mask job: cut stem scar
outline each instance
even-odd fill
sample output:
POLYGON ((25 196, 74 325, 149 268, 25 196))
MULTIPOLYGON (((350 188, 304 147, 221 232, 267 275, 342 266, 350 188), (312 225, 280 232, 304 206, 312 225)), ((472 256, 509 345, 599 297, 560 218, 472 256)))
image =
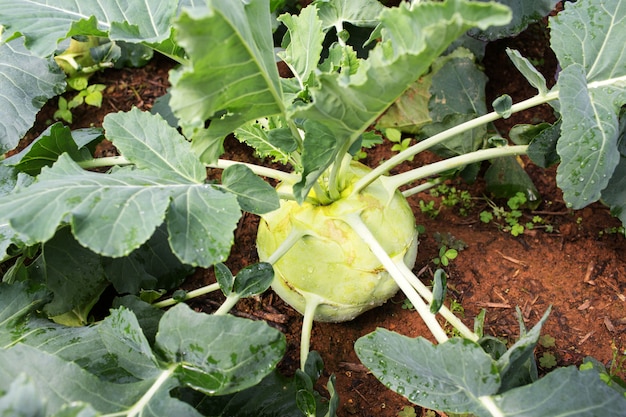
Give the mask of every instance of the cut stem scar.
POLYGON ((437 341, 437 342, 442 343, 448 340, 446 333, 437 321, 435 316, 430 312, 429 308, 424 301, 405 277, 403 272, 399 269, 396 263, 386 252, 357 213, 351 213, 342 218, 364 241, 383 266, 396 282, 405 295, 407 296, 437 341))

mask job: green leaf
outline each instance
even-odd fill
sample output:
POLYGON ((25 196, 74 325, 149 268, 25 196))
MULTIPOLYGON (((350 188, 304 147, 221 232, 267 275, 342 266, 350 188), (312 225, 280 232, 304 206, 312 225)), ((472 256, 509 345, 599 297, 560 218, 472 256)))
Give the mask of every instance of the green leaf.
MULTIPOLYGON (((38 112, 49 99, 62 93, 65 89, 65 75, 51 60, 36 57, 23 46, 24 38, 20 38, 7 42, 0 43, 0 92, 0 106, 3 110, 0 114, 0 155, 16 147, 19 141, 32 125, 38 112)), ((3 8, 0 4, 0 16, 3 8)))
POLYGON ((563 192, 564 199, 571 208, 579 209, 599 199, 601 195, 601 190, 606 187, 619 161, 619 152, 617 152, 618 124, 618 116, 621 106, 626 103, 626 74, 621 86, 609 86, 592 90, 588 89, 584 68, 577 63, 563 69, 559 76, 558 84, 562 118, 561 137, 557 144, 557 151, 561 159, 556 175, 557 184, 563 192))
POLYGON ((227 0, 213 0, 204 8, 195 8, 192 13, 184 11, 175 24, 178 43, 186 50, 190 62, 171 75, 172 86, 170 104, 188 134, 194 138, 194 148, 204 162, 214 162, 223 151, 222 143, 225 136, 247 122, 261 117, 283 113, 282 92, 276 67, 271 32, 271 21, 268 3, 262 0, 254 0, 247 2, 227 0), (204 124, 207 119, 212 119, 208 131, 204 131, 204 124))
POLYGON ((269 118, 268 124, 255 121, 247 123, 235 130, 235 135, 238 140, 244 142, 255 149, 256 155, 260 157, 271 157, 274 161, 286 164, 290 159, 290 153, 297 149, 297 144, 293 137, 291 130, 287 128, 279 127, 278 123, 274 123, 274 118, 269 118))
MULTIPOLYGON (((58 158, 62 153, 68 153, 74 161, 79 161, 92 158, 89 152, 86 148, 81 153, 80 146, 73 138, 73 134, 67 126, 64 126, 60 123, 55 123, 43 132, 31 145, 15 156, 16 162, 11 158, 10 162, 20 171, 28 174, 34 176, 38 175, 44 166, 51 166, 58 158)), ((102 132, 91 129, 89 134, 85 132, 77 134, 83 140, 88 139, 89 141, 85 145, 92 141, 102 138, 102 132)))
POLYGON ((336 147, 337 142, 333 131, 329 129, 323 124, 308 119, 304 124, 305 136, 303 153, 302 154, 303 167, 302 180, 293 186, 293 190, 297 201, 302 202, 308 196, 309 192, 319 177, 332 162, 336 156, 338 151, 336 147))
MULTIPOLYGON (((540 20, 549 14, 555 7, 559 0, 536 0, 530 1, 508 0, 496 0, 497 2, 505 5, 511 8, 513 14, 513 18, 508 24, 496 26, 481 30, 475 29, 469 31, 470 36, 477 38, 484 41, 492 41, 504 38, 512 37, 523 31, 529 24, 540 20)), ((489 0, 480 0, 484 2, 489 0)))
POLYGON ((45 416, 45 403, 44 399, 39 397, 34 383, 26 374, 20 374, 10 385, 7 392, 0 396, 0 415, 18 417, 41 417, 45 416))
POLYGON ((377 121, 376 126, 379 129, 390 128, 396 128, 403 132, 416 134, 420 128, 432 121, 429 113, 428 102, 431 97, 429 90, 431 79, 430 77, 424 77, 411 85, 385 112, 377 121))
POLYGON ((67 214, 72 214, 73 232, 79 242, 98 253, 109 256, 118 256, 126 254, 147 240, 152 234, 157 225, 161 223, 169 201, 168 193, 159 192, 147 185, 156 183, 152 176, 142 178, 136 173, 118 171, 117 176, 85 172, 64 153, 51 168, 43 170, 38 182, 29 187, 16 192, 0 199, 0 211, 4 220, 8 218, 11 228, 37 242, 44 242, 50 239, 67 214))
MULTIPOLYGON (((53 300, 45 306, 45 312, 51 316, 59 315, 75 310, 88 313, 109 283, 105 277, 100 256, 78 244, 71 234, 69 228, 65 227, 59 230, 52 239, 46 242, 42 247, 42 253, 28 269, 30 278, 43 282, 54 294, 53 300)), ((83 316, 80 324, 86 324, 87 317, 83 316)))
POLYGON ((433 279, 433 300, 430 304, 430 311, 432 314, 436 314, 444 303, 447 291, 447 277, 445 272, 441 269, 436 269, 433 279))
POLYGON ((191 265, 207 267, 226 259, 234 242, 233 232, 236 228, 241 212, 235 196, 216 190, 208 185, 201 187, 187 187, 186 191, 179 194, 172 202, 166 217, 170 239, 170 243, 175 254, 184 262, 191 265))
MULTIPOLYGON (((428 106, 433 123, 424 127, 421 132, 423 136, 429 137, 469 120, 485 114, 487 111, 485 93, 487 78, 480 68, 476 64, 474 55, 464 48, 459 48, 450 54, 435 61, 432 73, 426 76, 431 78, 431 85, 429 91, 431 95, 428 106)), ((438 155, 449 157, 465 154, 480 149, 487 131, 485 126, 480 126, 462 134, 455 136, 432 148, 438 155)))
POLYGON ((220 287, 223 293, 227 297, 231 295, 233 291, 233 287, 235 278, 229 268, 225 264, 221 263, 217 263, 214 267, 215 277, 216 275, 216 280, 220 287))
POLYGON ((114 0, 60 0, 52 4, 44 0, 0 0, 0 23, 4 24, 8 35, 18 32, 25 36, 29 49, 39 56, 48 56, 54 52, 59 41, 74 35, 88 35, 107 36, 114 40, 121 40, 131 42, 158 42, 167 38, 170 32, 170 20, 176 14, 177 1, 169 0, 158 2, 151 2, 127 0, 122 3, 114 0))
POLYGON ((160 117, 154 116, 135 108, 125 113, 112 113, 106 116, 103 123, 108 139, 112 141, 122 154, 140 169, 156 174, 164 174, 176 181, 202 183, 206 177, 206 171, 204 166, 190 149, 186 140, 176 130, 160 117))
POLYGON ((560 137, 561 129, 561 122, 560 120, 544 129, 540 133, 535 136, 529 145, 527 153, 529 158, 537 165, 543 168, 547 168, 559 162, 560 159, 556 151, 556 145, 560 137))
POLYGON ((549 315, 551 309, 549 308, 544 314, 540 320, 528 333, 523 333, 513 346, 510 347, 497 361, 497 365, 500 370, 502 381, 500 392, 504 392, 513 388, 531 383, 537 380, 538 376, 533 354, 534 350, 539 338, 542 327, 549 315))
POLYGON ((563 417, 567 416, 588 417, 602 416, 607 417, 615 417, 622 416, 626 405, 626 398, 612 389, 600 379, 598 373, 592 370, 579 371, 574 367, 559 368, 532 384, 511 390, 503 394, 493 397, 495 408, 503 415, 514 417, 518 416, 549 417, 563 417))
POLYGON ((533 87, 535 87, 540 95, 545 95, 548 91, 545 78, 532 64, 529 60, 521 55, 519 51, 507 48, 506 53, 516 67, 533 87))
POLYGON ((116 366, 122 368, 137 379, 148 379, 157 377, 159 374, 158 363, 144 334, 134 313, 123 307, 111 311, 111 313, 101 324, 97 326, 97 331, 107 351, 107 354, 116 359, 116 366))
POLYGON ((491 160, 491 164, 485 173, 484 177, 487 184, 487 190, 495 196, 499 198, 509 198, 520 192, 524 194, 531 207, 538 205, 541 201, 540 194, 531 179, 515 157, 502 157, 491 160))
POLYGON ((282 22, 287 26, 288 30, 287 34, 289 43, 284 52, 280 52, 278 55, 290 68, 294 75, 299 81, 301 88, 303 88, 309 77, 312 71, 316 69, 319 61, 322 50, 322 45, 325 36, 322 30, 322 23, 318 17, 316 6, 310 6, 303 9, 299 15, 295 16, 288 14, 281 15, 278 20, 282 22))
POLYGON ((234 283, 233 290, 240 298, 245 298, 262 293, 270 287, 274 276, 274 271, 272 265, 265 262, 250 265, 244 268, 237 273, 234 283))
POLYGON ((617 217, 621 220, 623 225, 626 225, 626 156, 622 155, 614 173, 606 188, 602 193, 604 203, 610 206, 611 210, 611 214, 617 217))
POLYGON ((0 199, 0 225, 8 221, 12 229, 34 242, 45 242, 51 238, 59 225, 70 223, 75 237, 82 245, 102 255, 113 257, 126 255, 147 241, 159 225, 166 221, 172 250, 184 263, 208 267, 227 258, 234 239, 232 233, 240 216, 240 210, 234 195, 225 193, 204 182, 204 167, 193 155, 189 145, 177 132, 159 117, 134 110, 130 112, 107 115, 104 123, 109 137, 139 168, 126 167, 107 174, 84 171, 65 154, 50 168, 43 169, 37 182, 0 199))
POLYGON ((512 104, 512 98, 508 94, 504 94, 498 97, 493 101, 492 105, 496 113, 505 119, 511 116, 512 112, 511 110, 512 104))
POLYGON ((378 23, 378 17, 384 8, 380 2, 375 0, 319 0, 314 3, 319 9, 318 13, 325 29, 331 28, 346 22, 356 26, 375 27, 378 23))
POLYGON ((259 383, 276 365, 283 355, 286 345, 284 336, 278 331, 270 327, 266 323, 247 320, 227 315, 221 316, 213 316, 194 312, 184 304, 179 304, 166 312, 162 318, 156 340, 157 346, 170 362, 182 362, 182 366, 177 371, 177 376, 183 384, 210 395, 221 395, 236 392, 259 383))
POLYGON ((170 363, 158 362, 133 313, 124 308, 115 309, 104 321, 88 327, 69 328, 28 316, 35 313, 42 301, 36 293, 28 294, 22 284, 12 285, 0 284, 0 339, 12 341, 13 347, 0 349, 0 392, 6 392, 11 381, 23 373, 33 380, 38 397, 47 398, 47 413, 50 415, 76 401, 88 403, 101 413, 118 413, 132 409, 141 415, 168 416, 177 415, 200 416, 190 405, 169 396, 172 390, 180 391, 184 384, 197 385, 205 392, 217 381, 224 382, 218 392, 233 392, 254 385, 272 371, 285 349, 285 340, 281 333, 263 323, 227 316, 221 318, 194 312, 185 305, 177 305, 162 316, 155 347, 164 355, 159 359, 170 359, 170 363), (19 336, 21 344, 10 340, 19 336))
POLYGON ((372 51, 367 60, 361 62, 355 74, 335 73, 319 74, 316 87, 310 88, 312 103, 295 108, 295 116, 309 119, 325 125, 336 137, 336 149, 348 149, 364 130, 369 126, 415 81, 428 70, 433 61, 460 35, 472 26, 486 27, 490 25, 506 23, 510 18, 509 10, 497 4, 469 2, 460 0, 441 2, 423 2, 412 4, 402 3, 399 7, 386 9, 380 14, 382 41, 372 51))
POLYGON ((485 415, 485 410, 477 401, 478 397, 496 394, 500 385, 500 377, 494 361, 478 344, 461 338, 453 338, 436 346, 424 338, 411 338, 383 329, 377 330, 357 340, 355 348, 360 359, 382 383, 420 406, 449 412, 485 415))
POLYGON ((0 349, 4 349, 20 337, 20 332, 14 329, 23 329, 26 321, 31 313, 40 308, 51 299, 51 295, 49 291, 41 286, 29 286, 23 282, 18 282, 13 284, 0 283, 0 349))
POLYGON ((127 256, 119 258, 109 258, 103 257, 101 261, 107 278, 113 285, 119 294, 138 294, 142 290, 170 290, 179 286, 187 275, 192 272, 193 268, 182 263, 174 254, 169 244, 169 236, 165 227, 161 224, 149 240, 127 256))
POLYGON ((556 147, 561 159, 557 174, 557 183, 563 191, 565 201, 572 207, 578 209, 599 199, 602 191, 607 185, 619 161, 619 155, 617 151, 618 117, 620 109, 626 102, 626 46, 622 40, 626 35, 626 4, 622 2, 578 2, 567 3, 564 10, 551 20, 551 44, 562 68, 557 84, 563 122, 561 129, 562 136, 556 147))
POLYGON ((253 173, 251 169, 242 164, 236 164, 225 169, 222 174, 222 188, 236 195, 239 204, 242 210, 259 215, 278 209, 281 205, 277 194, 273 187, 253 173))
POLYGON ((74 363, 66 361, 57 356, 27 345, 20 344, 12 348, 0 351, 0 391, 6 391, 10 382, 22 374, 28 375, 35 384, 39 396, 46 398, 46 411, 51 414, 57 411, 65 404, 73 400, 88 401, 94 408, 101 412, 113 412, 128 407, 140 391, 140 388, 147 389, 150 385, 145 383, 115 384, 100 380, 74 363))

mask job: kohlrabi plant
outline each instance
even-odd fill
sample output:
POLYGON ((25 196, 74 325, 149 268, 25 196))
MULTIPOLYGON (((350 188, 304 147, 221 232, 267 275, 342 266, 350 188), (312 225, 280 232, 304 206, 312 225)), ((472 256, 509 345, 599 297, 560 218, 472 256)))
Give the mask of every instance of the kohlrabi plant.
MULTIPOLYGON (((475 60, 475 41, 523 27, 533 13, 547 14, 555 2, 546 0, 530 12, 523 6, 470 0, 412 1, 390 9, 373 0, 317 0, 296 14, 276 14, 276 2, 262 0, 163 1, 159 2, 63 1, 54 7, 43 1, 0 0, 0 23, 6 27, 0 53, 3 75, 0 151, 12 150, 31 125, 41 105, 65 89, 65 77, 52 60, 59 41, 74 36, 95 36, 142 45, 169 57, 179 65, 170 72, 171 88, 153 114, 135 109, 105 116, 102 129, 76 130, 54 123, 27 148, 0 163, 0 259, 6 261, 0 313, 0 393, 10 406, 21 407, 18 396, 36 392, 47 414, 84 412, 93 415, 333 415, 337 405, 330 378, 330 402, 323 402, 311 387, 320 374, 320 358, 309 350, 312 321, 346 321, 385 302, 400 289, 422 317, 438 344, 378 330, 358 341, 357 353, 379 379, 414 403, 433 408, 482 416, 556 415, 546 401, 581 415, 617 415, 625 403, 592 372, 569 369, 538 380, 532 354, 543 320, 510 348, 469 328, 444 305, 446 279, 439 279, 432 292, 412 273, 419 237, 407 198, 457 173, 476 172, 477 162, 505 160, 521 170, 511 157, 526 154, 545 167, 560 158, 557 180, 570 207, 579 208, 601 199, 626 223, 622 107, 626 101, 625 6, 618 1, 580 0, 551 21, 552 45, 561 67, 556 86, 549 90, 542 75, 515 50, 508 54, 539 94, 515 105, 504 97, 494 102, 495 113, 471 101, 467 89, 448 84, 452 70, 475 60), (227 314, 239 298, 262 292, 270 282, 275 293, 304 315, 299 370, 289 382, 272 372, 285 341, 265 324, 236 319, 227 314), (373 126, 394 123, 388 109, 419 83, 429 86, 437 108, 421 107, 421 119, 410 124, 420 140, 374 168, 355 162, 373 126), (557 123, 541 125, 529 143, 513 145, 490 138, 485 126, 499 118, 548 102, 560 116, 557 123), (261 216, 256 245, 261 262, 233 274, 224 266, 242 210, 261 216), (284 170, 222 159, 224 139, 230 134, 254 148, 258 155, 286 165, 284 170), (161 290, 175 290, 192 267, 214 268, 218 283, 160 301, 161 290), (158 310, 221 288, 227 302, 209 317, 178 304, 163 314, 158 310), (121 295, 109 316, 91 327, 66 327, 88 324, 90 310, 110 285, 121 295), (392 176, 390 170, 429 148, 448 158, 392 176), (115 145, 121 155, 93 160, 89 149, 104 137, 115 145), (446 319, 461 337, 449 338, 435 315, 446 319), (350 34, 355 26, 366 30, 370 37, 357 44, 350 34), (207 181, 206 167, 222 169, 221 182, 207 181), (284 61, 294 76, 281 79, 276 60, 284 61), (61 388, 51 382, 58 369, 66 370, 61 388), (280 25, 287 32, 274 43, 274 29, 280 25), (564 386, 590 394, 565 396, 564 386), (278 181, 274 189, 262 177, 278 181), (111 166, 106 173, 88 170, 111 166)), ((522 192, 536 199, 532 186, 522 181, 522 192)))

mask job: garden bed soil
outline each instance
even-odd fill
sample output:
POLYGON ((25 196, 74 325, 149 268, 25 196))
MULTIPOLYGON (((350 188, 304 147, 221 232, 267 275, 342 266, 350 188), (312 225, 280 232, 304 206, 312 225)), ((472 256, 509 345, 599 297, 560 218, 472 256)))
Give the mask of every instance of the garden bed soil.
MULTIPOLYGON (((450 183, 459 189, 469 191, 474 205, 466 216, 459 215, 458 208, 444 208, 435 219, 422 214, 419 208, 419 201, 439 200, 426 192, 409 198, 417 220, 427 230, 421 236, 415 271, 428 286, 435 268, 432 259, 438 256, 439 245, 435 238, 437 232, 463 241, 467 246, 448 267, 449 297, 461 305, 465 323, 472 328, 474 318, 482 309, 486 310, 485 333, 512 342, 520 332, 515 310, 518 306, 528 327, 533 326, 551 305, 552 311, 541 333, 555 338, 554 346, 538 346, 537 357, 546 352, 555 355, 558 366, 577 365, 589 354, 608 366, 615 350, 623 352, 626 347, 626 239, 614 230, 621 225, 602 204, 596 203, 580 211, 568 210, 555 183, 555 167, 544 171, 524 158, 523 163, 542 196, 542 201, 535 211, 525 210, 524 219, 539 215, 555 229, 551 234, 538 228, 516 237, 500 230, 495 223, 484 224, 479 219, 479 212, 488 208, 483 184, 480 180, 474 184, 450 183)), ((325 375, 317 388, 325 395, 325 383, 329 374, 336 374, 336 388, 341 400, 338 416, 395 416, 411 403, 384 387, 360 363, 353 349, 355 340, 381 326, 410 337, 431 336, 416 312, 403 307, 404 296, 400 293, 384 305, 368 312, 350 322, 337 324, 315 323, 312 332, 312 349, 320 352, 325 364, 325 375)), ((103 116, 110 112, 137 107, 149 111, 157 97, 165 93, 168 83, 169 61, 156 57, 145 68, 110 70, 95 75, 90 82, 106 84, 102 108, 82 107, 75 110, 73 128, 101 125, 103 116)), ((488 95, 490 100, 506 92, 517 102, 536 93, 509 63, 503 48, 511 46, 539 64, 547 79, 553 79, 556 69, 555 59, 546 47, 545 25, 534 25, 516 39, 491 43, 486 56, 487 68, 497 68, 498 72, 489 75, 488 95)), ((302 317, 270 291, 261 296, 240 302, 232 312, 237 315, 264 320, 285 333, 288 343, 288 351, 279 366, 284 374, 292 374, 299 365, 299 345, 302 317)), ((234 272, 257 261, 255 238, 258 217, 245 213, 235 234, 236 243, 227 263, 234 272)), ((505 132, 515 123, 532 123, 553 118, 550 106, 524 112, 496 125, 505 132)), ((226 141, 227 158, 245 161, 254 160, 250 149, 234 140, 226 141)), ((198 269, 184 284, 184 289, 194 289, 214 281, 212 271, 198 269)), ((219 293, 190 301, 194 310, 213 312, 221 302, 219 293)), ((373 164, 392 155, 388 145, 381 145, 370 151, 365 162, 373 164)), ((54 104, 41 111, 31 137, 44 129, 54 111, 54 104)), ((404 170, 432 161, 436 156, 426 153, 398 168, 404 170)), ((99 148, 98 157, 116 154, 114 147, 105 145, 99 148)), ((416 416, 425 415, 426 411, 415 406, 416 416)), ((540 372, 550 371, 540 365, 540 372)), ((501 206, 506 202, 495 200, 501 206)))

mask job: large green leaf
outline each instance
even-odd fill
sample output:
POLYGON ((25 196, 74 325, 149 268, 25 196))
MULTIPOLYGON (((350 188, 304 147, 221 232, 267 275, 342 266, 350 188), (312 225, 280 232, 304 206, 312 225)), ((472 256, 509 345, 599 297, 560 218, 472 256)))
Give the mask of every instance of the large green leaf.
POLYGON ((626 224, 626 116, 626 108, 620 114, 620 131, 618 141, 618 148, 620 155, 620 160, 612 177, 603 193, 603 202, 611 207, 611 213, 620 219, 625 226, 626 224))
MULTIPOLYGON (((45 310, 48 315, 53 316, 63 314, 75 309, 85 309, 87 314, 109 283, 106 279, 100 256, 78 244, 71 234, 68 227, 58 231, 53 238, 45 243, 42 247, 42 253, 29 268, 29 278, 42 282, 54 295, 53 300, 45 306, 45 310)), ((82 317, 84 325, 88 317, 82 317)))
POLYGON ((492 409, 500 414, 487 414, 487 416, 500 415, 510 417, 530 416, 535 417, 564 417, 568 416, 585 417, 616 417, 623 416, 626 405, 626 399, 619 393, 608 386, 594 370, 579 371, 574 367, 568 367, 557 369, 534 383, 508 391, 504 394, 493 397, 494 408, 492 409))
MULTIPOLYGON (((510 0, 496 0, 497 2, 505 5, 511 8, 513 12, 513 19, 507 25, 496 26, 481 30, 473 29, 469 31, 470 36, 477 38, 484 41, 491 41, 514 36, 526 29, 529 24, 540 20, 549 14, 560 0, 534 0, 530 1, 510 0)), ((491 1, 489 0, 479 0, 482 1, 491 1)))
POLYGON ((245 211, 256 214, 263 214, 278 209, 280 205, 279 199, 273 187, 252 172, 252 170, 243 164, 236 164, 225 169, 222 174, 222 189, 227 190, 236 195, 241 208, 245 211))
POLYGON ((181 382, 199 391, 213 395, 221 395, 236 392, 259 383, 276 365, 284 353, 286 343, 283 334, 262 322, 256 322, 227 315, 217 316, 196 313, 184 304, 179 304, 164 314, 156 338, 157 346, 170 362, 181 362, 182 366, 177 374, 181 382))
POLYGON ((179 286, 188 274, 192 272, 193 268, 182 263, 173 253, 168 241, 169 237, 165 225, 158 227, 153 235, 148 241, 125 257, 117 258, 102 258, 102 264, 107 278, 113 285, 119 294, 138 294, 142 290, 170 290, 179 286))
POLYGON ((0 349, 3 349, 13 343, 22 336, 20 331, 14 331, 18 329, 28 332, 24 325, 30 315, 34 311, 40 308, 51 299, 51 294, 44 287, 28 287, 26 283, 19 282, 11 285, 4 283, 0 283, 0 349))
POLYGON ((42 351, 27 345, 21 344, 5 350, 0 350, 0 391, 7 390, 9 382, 23 374, 28 375, 35 384, 39 395, 46 399, 48 413, 54 413, 67 403, 80 400, 89 402, 95 408, 102 412, 112 412, 128 408, 139 395, 150 387, 151 382, 147 381, 125 384, 115 384, 98 379, 95 375, 89 373, 74 362, 66 361, 56 355, 42 351))
MULTIPOLYGON (((162 317, 157 338, 159 361, 143 333, 134 314, 126 308, 115 309, 105 320, 88 327, 65 327, 34 317, 35 311, 45 300, 45 293, 28 291, 23 283, 12 285, 0 284, 0 388, 0 392, 7 393, 11 383, 20 375, 25 375, 39 397, 46 399, 48 416, 78 401, 88 404, 100 412, 120 412, 133 410, 139 415, 165 417, 175 415, 200 416, 190 405, 169 395, 173 389, 180 390, 185 384, 206 393, 216 388, 216 381, 223 381, 217 392, 232 393, 254 385, 273 371, 285 348, 285 340, 281 333, 264 323, 227 316, 211 316, 193 311, 184 304, 172 308, 162 317)), ((20 393, 13 390, 10 396, 0 397, 0 404, 10 402, 12 406, 21 407, 33 398, 13 397, 20 393)))
POLYGON ((484 414, 484 409, 477 400, 480 397, 497 393, 500 386, 500 375, 494 361, 478 344, 459 338, 451 339, 444 343, 436 345, 423 338, 409 338, 384 329, 377 330, 357 340, 355 348, 360 359, 380 381, 393 390, 407 397, 410 401, 425 407, 459 413, 467 413, 484 414))
POLYGON ((11 382, 7 392, 0 396, 0 415, 18 417, 36 417, 45 416, 45 401, 38 397, 36 387, 32 380, 22 373, 15 380, 11 382))
POLYGON ((73 132, 66 126, 58 122, 48 128, 26 148, 4 161, 6 164, 14 166, 21 172, 34 176, 38 175, 44 166, 51 166, 58 158, 62 153, 67 153, 76 161, 91 159, 91 153, 86 146, 102 139, 102 133, 101 129, 92 128, 86 129, 80 129, 73 132))
MULTIPOLYGON (((59 68, 51 60, 35 56, 24 47, 24 38, 20 38, 4 43, 0 43, 0 95, 0 139, 0 155, 16 147, 19 141, 32 125, 38 112, 48 99, 62 93, 65 89, 65 76, 59 68)), ((2 13, 2 5, 0 5, 0 13, 2 13)))
POLYGON ((322 50, 322 45, 325 36, 322 27, 321 21, 318 17, 316 7, 305 7, 299 15, 295 16, 288 14, 281 15, 278 20, 284 23, 288 29, 287 33, 289 42, 284 51, 278 54, 281 59, 287 63, 295 77, 298 79, 301 88, 303 88, 309 77, 312 71, 316 69, 319 61, 322 50))
POLYGON ((580 208, 599 199, 602 191, 607 185, 619 161, 617 149, 618 127, 618 116, 621 106, 626 103, 626 44, 622 41, 626 36, 626 2, 592 2, 582 1, 575 3, 566 3, 565 10, 551 20, 552 46, 563 69, 558 78, 559 101, 563 122, 561 128, 562 136, 557 145, 561 161, 557 173, 557 183, 563 191, 566 202, 574 208, 580 208))
POLYGON ((325 29, 338 26, 341 27, 344 21, 357 26, 366 26, 373 27, 378 24, 378 16, 384 8, 380 2, 375 0, 319 0, 314 3, 319 9, 319 15, 323 23, 325 29))
POLYGON ((267 0, 255 0, 244 2, 240 0, 212 0, 206 7, 183 11, 176 23, 176 39, 186 52, 190 62, 171 75, 172 84, 170 105, 185 127, 185 132, 194 138, 194 148, 204 161, 213 162, 223 151, 222 143, 225 136, 248 121, 265 116, 283 113, 282 93, 272 41, 271 17, 267 0), (203 130, 207 119, 213 119, 207 131, 203 130))
POLYGON ((421 2, 412 4, 402 3, 399 7, 386 9, 380 14, 382 41, 359 66, 355 74, 337 73, 327 73, 319 75, 317 86, 311 88, 312 103, 294 108, 295 116, 313 120, 326 126, 336 137, 336 150, 349 148, 350 144, 358 139, 359 135, 416 80, 427 71, 435 59, 459 36, 471 27, 477 26, 483 28, 496 24, 504 24, 510 20, 510 9, 493 3, 479 3, 460 0, 450 0, 443 2, 421 2))
POLYGON ((0 0, 0 23, 4 25, 9 35, 18 31, 26 38, 27 46, 38 56, 47 56, 53 53, 59 41, 73 35, 93 35, 108 36, 112 39, 133 42, 160 42, 170 35, 171 20, 176 13, 178 2, 174 0, 151 2, 135 0, 58 0, 53 3, 43 0, 0 0))
POLYGON ((44 242, 50 239, 61 224, 69 223, 78 242, 99 254, 114 257, 126 255, 148 240, 160 224, 166 221, 172 250, 185 263, 208 267, 227 258, 234 239, 233 233, 241 213, 235 196, 204 183, 204 168, 194 155, 186 141, 161 118, 135 109, 130 112, 107 115, 103 124, 109 137, 138 168, 125 167, 106 174, 84 171, 64 153, 51 168, 44 169, 34 184, 0 198, 0 225, 7 222, 13 230, 36 242, 44 242))

